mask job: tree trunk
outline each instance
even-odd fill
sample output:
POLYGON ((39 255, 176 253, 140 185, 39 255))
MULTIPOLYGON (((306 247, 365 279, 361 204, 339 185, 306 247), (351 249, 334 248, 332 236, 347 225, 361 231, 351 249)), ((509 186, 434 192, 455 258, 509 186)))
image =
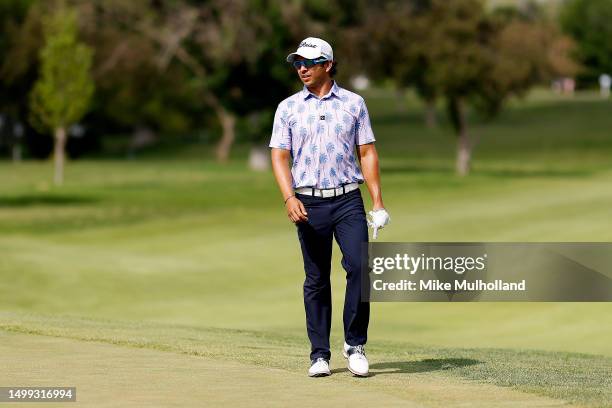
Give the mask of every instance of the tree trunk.
POLYGON ((218 143, 216 150, 216 159, 220 162, 226 162, 228 161, 231 148, 235 139, 235 126, 236 118, 233 114, 222 107, 215 108, 215 110, 222 127, 222 135, 221 139, 218 143))
POLYGON ((19 142, 15 142, 12 147, 12 162, 17 163, 21 162, 22 158, 22 148, 20 143, 19 142))
MULTIPOLYGON (((22 140, 24 139, 25 127, 22 123, 10 121, 12 125, 12 135, 11 139, 12 143, 12 158, 13 162, 17 163, 22 160, 22 140)), ((0 127, 2 127, 2 124, 0 124, 0 127)))
POLYGON ((426 101, 425 112, 425 121, 427 128, 431 129, 437 127, 436 107, 435 100, 436 99, 431 99, 426 101))
POLYGON ((63 176, 65 160, 66 131, 64 127, 55 128, 54 158, 54 164, 55 168, 54 179, 54 183, 57 185, 62 185, 63 181, 63 176))
POLYGON ((396 89, 396 109, 397 113, 402 114, 406 113, 405 102, 406 97, 406 93, 404 89, 398 88, 400 89, 396 89))
POLYGON ((472 146, 467 131, 467 124, 465 114, 465 108, 462 100, 458 97, 451 97, 449 100, 449 115, 453 126, 458 137, 457 142, 456 173, 461 176, 465 176, 469 174, 470 170, 471 157, 472 153, 472 146))
POLYGON ((458 136, 457 156, 456 163, 456 170, 457 174, 461 176, 465 176, 469 174, 470 170, 471 156, 472 151, 469 139, 467 133, 464 129, 458 136))
POLYGON ((249 158, 249 169, 256 171, 265 171, 269 169, 270 165, 270 155, 268 147, 265 145, 261 146, 252 146, 250 151, 249 158))

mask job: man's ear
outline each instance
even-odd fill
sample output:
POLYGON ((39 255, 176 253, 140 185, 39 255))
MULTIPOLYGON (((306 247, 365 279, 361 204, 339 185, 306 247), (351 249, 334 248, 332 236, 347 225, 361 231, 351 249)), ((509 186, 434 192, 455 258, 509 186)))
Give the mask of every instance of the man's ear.
POLYGON ((330 72, 332 68, 333 64, 333 62, 332 61, 328 61, 326 62, 325 63, 325 68, 326 72, 330 72))

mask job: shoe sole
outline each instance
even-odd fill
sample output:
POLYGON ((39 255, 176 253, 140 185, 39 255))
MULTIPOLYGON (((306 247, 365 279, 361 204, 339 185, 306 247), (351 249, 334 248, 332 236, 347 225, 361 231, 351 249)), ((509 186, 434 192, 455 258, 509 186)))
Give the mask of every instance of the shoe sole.
POLYGON ((331 374, 331 372, 321 372, 323 373, 318 373, 310 374, 309 372, 309 377, 313 377, 311 378, 317 377, 321 377, 330 376, 331 374))
MULTIPOLYGON (((348 370, 355 376, 360 377, 368 377, 369 375, 369 373, 361 374, 363 373, 358 373, 352 370, 351 371, 350 365, 347 365, 348 370)), ((343 357, 348 360, 348 356, 349 357, 345 350, 343 350, 343 357)))

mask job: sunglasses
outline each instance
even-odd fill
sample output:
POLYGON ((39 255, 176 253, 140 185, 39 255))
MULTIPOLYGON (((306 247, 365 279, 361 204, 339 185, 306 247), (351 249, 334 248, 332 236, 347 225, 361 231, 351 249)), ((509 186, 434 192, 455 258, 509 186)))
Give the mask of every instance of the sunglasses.
POLYGON ((309 68, 313 67, 314 65, 321 64, 327 61, 327 59, 323 58, 318 58, 316 59, 309 59, 297 60, 292 63, 292 64, 295 69, 299 69, 302 66, 309 68))

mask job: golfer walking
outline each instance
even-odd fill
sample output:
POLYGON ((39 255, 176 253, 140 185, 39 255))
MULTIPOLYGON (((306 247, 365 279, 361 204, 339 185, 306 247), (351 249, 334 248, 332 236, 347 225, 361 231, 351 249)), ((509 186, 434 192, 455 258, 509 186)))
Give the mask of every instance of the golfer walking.
POLYGON ((364 242, 368 242, 368 224, 374 228, 374 239, 378 230, 388 223, 390 217, 384 208, 381 191, 377 151, 366 105, 362 97, 341 87, 332 79, 337 70, 331 45, 322 39, 310 37, 302 41, 296 51, 287 57, 287 62, 291 62, 304 85, 302 90, 281 102, 276 111, 270 145, 274 174, 284 200, 288 217, 296 225, 304 262, 305 278, 303 289, 308 334, 311 344, 309 376, 329 376, 331 314, 332 310, 330 277, 333 236, 340 247, 347 281, 343 317, 345 340, 343 354, 348 360, 348 368, 354 375, 368 376, 369 367, 364 348, 366 343, 370 311, 370 304, 361 299, 361 260, 364 242), (359 185, 365 181, 373 202, 372 220, 367 221, 359 185))

